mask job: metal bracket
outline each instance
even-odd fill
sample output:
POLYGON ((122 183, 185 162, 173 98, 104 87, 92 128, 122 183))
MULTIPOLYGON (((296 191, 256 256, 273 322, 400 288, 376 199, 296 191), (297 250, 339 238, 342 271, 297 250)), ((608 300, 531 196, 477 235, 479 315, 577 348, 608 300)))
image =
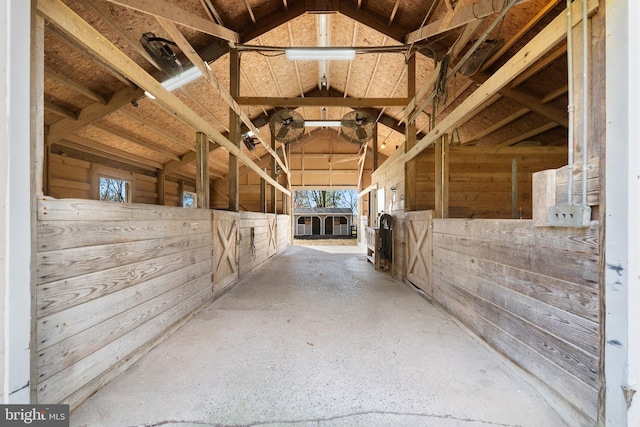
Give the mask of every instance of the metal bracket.
POLYGON ((591 216, 591 209, 589 206, 579 205, 558 205, 549 207, 548 213, 549 225, 553 227, 569 227, 582 228, 589 227, 591 216))

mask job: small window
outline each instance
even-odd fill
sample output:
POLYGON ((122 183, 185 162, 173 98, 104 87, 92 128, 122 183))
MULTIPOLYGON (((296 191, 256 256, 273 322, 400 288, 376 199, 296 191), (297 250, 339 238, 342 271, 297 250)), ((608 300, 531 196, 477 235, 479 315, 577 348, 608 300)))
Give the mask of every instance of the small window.
POLYGON ((125 180, 123 180, 105 177, 99 177, 100 189, 100 201, 108 201, 122 203, 126 203, 131 201, 131 186, 129 182, 125 180))
POLYGON ((196 193, 187 191, 183 191, 183 195, 182 206, 186 208, 191 208, 196 207, 197 203, 197 197, 196 193))

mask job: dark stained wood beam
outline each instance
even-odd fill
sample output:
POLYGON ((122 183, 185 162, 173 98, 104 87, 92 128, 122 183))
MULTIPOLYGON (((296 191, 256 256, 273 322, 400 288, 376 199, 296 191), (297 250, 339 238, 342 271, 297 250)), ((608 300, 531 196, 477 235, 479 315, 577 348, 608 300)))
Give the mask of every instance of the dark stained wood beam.
POLYGON ((359 7, 350 1, 339 1, 338 12, 379 32, 403 44, 407 32, 405 28, 391 21, 386 17, 377 14, 365 8, 359 7))
POLYGON ((405 97, 399 98, 349 98, 328 96, 324 97, 239 97, 237 101, 239 105, 254 105, 252 106, 266 105, 284 107, 318 106, 335 107, 343 107, 358 108, 384 106, 390 106, 403 107, 408 103, 409 99, 405 97))
POLYGON ((261 18, 244 29, 240 31, 240 43, 246 43, 281 25, 285 24, 289 21, 305 13, 306 9, 304 0, 300 0, 293 2, 289 2, 287 10, 277 10, 261 18))

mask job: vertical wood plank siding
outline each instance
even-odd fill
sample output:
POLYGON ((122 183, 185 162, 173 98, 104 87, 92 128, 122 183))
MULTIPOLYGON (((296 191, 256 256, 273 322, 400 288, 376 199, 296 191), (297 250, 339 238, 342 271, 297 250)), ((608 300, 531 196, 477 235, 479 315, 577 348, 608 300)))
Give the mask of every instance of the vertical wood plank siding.
MULTIPOLYGON (((37 357, 36 364, 38 401, 52 403, 69 403, 73 408, 138 360, 171 333, 188 321, 197 310, 239 277, 267 260, 268 214, 238 213, 149 205, 106 203, 92 200, 43 198, 39 201, 37 231, 37 357), (238 238, 252 227, 256 228, 256 257, 251 259, 250 238, 238 238), (228 266, 228 259, 241 260, 234 270, 225 267, 215 274, 216 262, 224 255, 228 266), (226 236, 225 246, 217 236, 226 236)), ((288 239, 275 236, 280 245, 288 245, 288 239)), ((290 217, 278 218, 273 220, 285 222, 290 217)), ((286 226, 283 233, 289 235, 286 226)))

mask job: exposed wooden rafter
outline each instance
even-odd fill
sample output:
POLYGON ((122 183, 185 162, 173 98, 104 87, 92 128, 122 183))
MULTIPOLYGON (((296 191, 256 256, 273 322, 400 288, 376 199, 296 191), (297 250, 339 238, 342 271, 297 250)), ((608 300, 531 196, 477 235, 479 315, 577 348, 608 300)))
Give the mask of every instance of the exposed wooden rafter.
POLYGON ((156 17, 165 30, 171 35, 176 43, 193 63, 207 79, 212 87, 218 91, 221 97, 238 116, 247 127, 252 130, 255 136, 267 150, 277 161, 284 173, 288 174, 288 170, 280 158, 260 134, 260 132, 253 124, 250 119, 227 90, 223 88, 215 75, 206 64, 173 22, 160 17, 156 17))
POLYGON ((99 102, 87 106, 78 113, 77 120, 71 119, 65 119, 49 125, 48 141, 53 142, 62 138, 90 124, 132 102, 132 100, 143 96, 143 91, 137 88, 125 87, 112 96, 106 105, 99 102))
MULTIPOLYGON (((514 55, 498 70, 494 73, 472 94, 461 103, 458 107, 442 120, 423 138, 410 150, 405 153, 404 160, 406 162, 414 158, 438 138, 480 105, 489 97, 497 93, 548 52, 561 41, 566 38, 566 13, 557 17, 541 31, 524 47, 514 55)), ((572 8, 577 10, 572 15, 573 19, 572 24, 577 25, 582 19, 582 14, 576 12, 581 5, 573 3, 572 8)), ((587 6, 588 12, 593 13, 598 7, 598 0, 589 0, 587 6)))
POLYGON ((192 14, 179 7, 161 0, 107 0, 107 1, 140 11, 157 17, 167 19, 173 22, 210 35, 232 42, 239 42, 239 35, 235 32, 225 27, 192 14))
POLYGON ((44 101, 44 109, 66 118, 73 121, 78 121, 78 113, 75 112, 67 108, 53 103, 48 101, 44 101))
POLYGON ((177 155, 155 144, 153 144, 143 141, 132 135, 126 132, 117 129, 111 126, 104 125, 96 122, 91 125, 95 128, 108 133, 121 139, 125 140, 130 143, 158 153, 170 159, 176 160, 180 160, 177 155))
POLYGON ((174 110, 175 115, 186 121, 195 129, 205 132, 209 137, 224 147, 273 185, 286 194, 290 195, 290 191, 279 184, 261 169, 243 152, 214 128, 210 123, 203 119, 165 88, 143 69, 70 9, 61 0, 38 0, 37 4, 38 12, 48 21, 95 55, 102 58, 113 67, 136 83, 139 87, 154 94, 156 102, 174 110))
POLYGON ((264 105, 286 107, 318 106, 335 107, 365 108, 366 107, 393 106, 397 107, 405 106, 409 100, 405 97, 393 98, 348 98, 329 96, 318 96, 312 97, 308 96, 303 98, 301 97, 239 97, 237 101, 239 105, 264 105))
POLYGON ((404 41, 407 44, 415 43, 470 23, 500 12, 500 8, 496 8, 496 4, 495 0, 481 0, 473 4, 458 10, 453 10, 453 15, 448 14, 443 18, 426 25, 420 29, 409 33, 404 41))
POLYGON ((101 95, 83 86, 64 76, 49 69, 45 69, 45 76, 49 77, 58 81, 68 87, 90 99, 101 104, 106 105, 107 103, 106 99, 101 95))

